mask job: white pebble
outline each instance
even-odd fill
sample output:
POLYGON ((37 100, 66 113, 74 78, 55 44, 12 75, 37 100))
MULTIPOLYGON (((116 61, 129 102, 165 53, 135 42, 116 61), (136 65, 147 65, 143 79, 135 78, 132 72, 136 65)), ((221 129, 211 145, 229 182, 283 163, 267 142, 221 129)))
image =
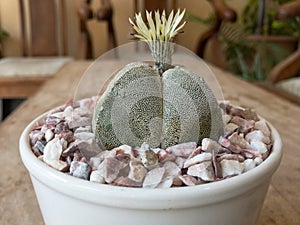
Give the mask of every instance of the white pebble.
POLYGON ((252 159, 247 159, 243 162, 244 164, 244 166, 245 172, 250 170, 256 167, 256 162, 252 159))
POLYGON ((78 107, 74 109, 74 113, 72 114, 80 116, 81 117, 90 117, 91 112, 88 108, 82 107, 78 107))
POLYGON ((70 165, 70 167, 69 169, 71 176, 75 170, 76 170, 79 165, 79 161, 72 161, 70 165))
POLYGON ((93 171, 92 171, 90 175, 90 181, 98 183, 102 183, 103 184, 105 183, 105 179, 101 176, 101 172, 97 170, 93 171))
POLYGON ((242 149, 246 149, 250 147, 250 144, 240 135, 236 132, 235 132, 229 136, 228 139, 230 142, 237 146, 241 147, 242 149))
POLYGON ((212 167, 212 163, 207 161, 199 164, 194 165, 189 167, 187 173, 189 175, 201 178, 204 181, 214 181, 215 179, 214 172, 212 167))
POLYGON ((197 147, 197 143, 195 142, 185 142, 187 143, 183 143, 168 147, 166 150, 171 153, 172 153, 176 156, 185 157, 187 158, 196 148, 197 147))
POLYGON ((68 165, 65 161, 59 160, 48 160, 46 163, 50 166, 60 171, 66 172, 65 171, 68 167, 68 165))
POLYGON ((264 119, 260 119, 260 120, 256 122, 254 128, 255 126, 255 129, 261 130, 264 135, 268 137, 270 137, 271 133, 266 121, 264 119))
POLYGON ((62 146, 63 147, 61 148, 66 149, 68 145, 68 142, 63 138, 60 139, 62 146))
POLYGON ((74 134, 84 132, 92 132, 92 130, 91 126, 86 126, 82 127, 78 127, 75 131, 74 134))
POLYGON ((164 177, 163 178, 164 180, 167 179, 171 178, 173 181, 173 178, 179 175, 181 171, 181 170, 175 162, 170 161, 166 161, 163 166, 165 169, 164 177))
POLYGON ((122 145, 118 147, 113 149, 115 151, 119 150, 123 150, 125 154, 129 154, 130 156, 134 157, 134 154, 131 146, 127 145, 122 145))
POLYGON ((212 158, 212 154, 208 152, 204 152, 204 153, 199 154, 191 158, 186 160, 184 164, 184 168, 186 168, 199 163, 206 161, 210 161, 212 158))
POLYGON ((256 157, 254 160, 256 164, 256 166, 260 165, 263 161, 264 160, 260 157, 256 157))
POLYGON ((95 137, 94 133, 88 132, 76 132, 78 133, 74 133, 74 136, 79 139, 82 140, 87 141, 91 139, 94 139, 95 137))
POLYGON ((99 165, 98 170, 99 172, 104 178, 107 183, 112 183, 117 177, 121 169, 124 168, 124 164, 118 160, 113 158, 107 158, 102 161, 103 162, 99 165))
POLYGON ((93 157, 91 157, 89 161, 89 165, 90 165, 92 169, 97 169, 101 162, 101 158, 97 156, 93 157))
POLYGON ((173 178, 169 178, 167 179, 166 179, 162 181, 158 184, 157 188, 170 188, 172 186, 173 182, 173 178))
POLYGON ((179 178, 184 184, 188 186, 192 186, 197 185, 201 183, 201 180, 198 179, 192 176, 188 175, 185 175, 181 176, 180 174, 179 178))
POLYGON ((202 150, 208 152, 216 151, 217 152, 222 148, 221 145, 214 140, 207 138, 203 138, 201 144, 202 150))
POLYGON ((52 130, 51 129, 47 129, 45 133, 45 138, 46 142, 49 142, 54 136, 54 134, 52 130))
POLYGON ((50 160, 59 160, 62 152, 63 147, 61 142, 59 138, 56 137, 47 143, 44 149, 44 156, 43 158, 46 163, 50 160))
POLYGON ((246 135, 245 139, 249 142, 253 141, 254 140, 258 140, 266 144, 269 144, 271 142, 270 138, 265 136, 262 132, 263 131, 257 130, 255 130, 251 132, 246 135))
POLYGON ((76 128, 79 127, 89 126, 91 123, 91 118, 90 116, 86 116, 86 117, 78 115, 74 113, 70 116, 66 117, 65 120, 67 123, 70 129, 76 128))
POLYGON ((51 113, 51 117, 61 118, 65 118, 66 113, 62 112, 57 112, 52 114, 51 113))
POLYGON ((178 166, 179 168, 183 168, 184 164, 186 160, 186 158, 180 157, 176 157, 175 162, 178 166))
POLYGON ((156 188, 162 180, 165 170, 165 168, 163 167, 158 167, 149 171, 146 176, 143 183, 143 188, 156 188))
POLYGON ((71 107, 70 105, 66 107, 63 112, 64 113, 64 117, 69 116, 71 116, 73 114, 73 110, 74 110, 72 106, 71 107))
POLYGON ((238 161, 236 160, 227 160, 225 159, 220 162, 221 166, 222 174, 223 179, 225 177, 239 175, 243 173, 244 169, 244 165, 238 161))
POLYGON ((255 140, 255 139, 251 141, 250 144, 252 150, 256 151, 261 154, 264 154, 268 152, 267 146, 261 141, 259 140, 255 140))
POLYGON ((60 171, 64 171, 67 167, 68 169, 68 164, 60 159, 61 154, 63 149, 62 143, 60 139, 56 137, 47 143, 44 149, 43 161, 50 166, 60 171))

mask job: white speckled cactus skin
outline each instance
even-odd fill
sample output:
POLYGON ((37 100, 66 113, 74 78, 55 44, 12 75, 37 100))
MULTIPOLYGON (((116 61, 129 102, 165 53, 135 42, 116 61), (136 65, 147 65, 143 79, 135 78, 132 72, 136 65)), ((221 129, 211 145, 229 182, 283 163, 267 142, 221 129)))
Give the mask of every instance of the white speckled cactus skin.
POLYGON ((165 148, 169 146, 184 142, 193 141, 200 143, 203 138, 208 137, 217 140, 223 132, 223 125, 221 111, 215 98, 212 92, 201 77, 181 67, 174 67, 165 71, 161 75, 147 63, 136 62, 127 65, 120 71, 112 81, 105 92, 99 99, 95 109, 93 121, 93 128, 97 142, 101 148, 110 149, 125 144, 133 146, 139 146, 144 142, 149 143, 151 147, 160 147, 165 148))
POLYGON ((209 137, 216 140, 223 134, 223 127, 222 114, 217 101, 212 91, 200 76, 181 67, 176 67, 163 72, 163 104, 164 108, 163 113, 164 123, 162 147, 166 147, 180 143, 192 141, 200 143, 204 137, 209 137), (171 110, 176 106, 176 112, 171 110), (178 118, 180 122, 173 122, 178 118))

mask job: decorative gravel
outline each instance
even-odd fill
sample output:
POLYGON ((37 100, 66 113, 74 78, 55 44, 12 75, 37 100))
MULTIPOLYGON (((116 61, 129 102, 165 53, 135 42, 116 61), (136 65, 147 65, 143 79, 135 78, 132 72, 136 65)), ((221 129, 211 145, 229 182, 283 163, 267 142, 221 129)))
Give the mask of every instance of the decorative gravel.
POLYGON ((183 143, 163 149, 159 148, 152 149, 146 142, 139 147, 123 145, 108 151, 99 147, 96 143, 91 124, 96 97, 75 101, 70 101, 63 106, 50 111, 47 116, 37 123, 29 135, 32 150, 37 157, 51 167, 75 177, 97 183, 131 187, 156 188, 166 188, 182 186, 192 186, 221 180, 242 174, 256 167, 266 159, 272 148, 271 132, 265 120, 259 118, 253 109, 238 107, 234 106, 227 102, 221 102, 220 106, 224 112, 223 116, 225 132, 217 141, 207 138, 202 139, 201 147, 194 142, 183 143))

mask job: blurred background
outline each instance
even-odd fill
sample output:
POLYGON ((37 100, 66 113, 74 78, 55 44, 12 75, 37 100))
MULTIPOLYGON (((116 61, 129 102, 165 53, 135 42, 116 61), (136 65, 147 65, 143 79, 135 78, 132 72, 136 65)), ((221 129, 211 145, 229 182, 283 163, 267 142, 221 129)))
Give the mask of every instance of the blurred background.
MULTIPOLYGON (((2 41, 3 56, 14 56, 22 54, 21 47, 21 41, 20 36, 21 28, 19 10, 19 0, 0 0, 0 27, 7 31, 10 37, 2 41)), ((128 17, 133 17, 134 1, 132 0, 111 0, 114 11, 113 21, 115 28, 117 43, 119 45, 129 42, 132 38, 130 35, 131 27, 128 21, 128 17)), ((67 20, 68 25, 67 30, 67 43, 68 55, 73 56, 76 52, 78 46, 79 36, 79 20, 76 11, 76 6, 82 1, 78 0, 65 0, 67 20)), ((184 34, 178 36, 176 42, 181 45, 195 52, 199 38, 208 27, 206 25, 199 23, 190 21, 184 29, 184 34)), ((106 30, 107 23, 95 21, 90 21, 88 25, 93 39, 93 50, 95 56, 99 56, 107 50, 106 45, 108 36, 106 30)), ((177 0, 177 6, 183 10, 185 7, 186 11, 202 18, 206 18, 214 11, 208 1, 204 0, 177 0)), ((239 13, 240 13, 247 2, 247 0, 230 0, 226 3, 239 13)), ((95 0, 91 2, 93 9, 97 10, 101 4, 100 0, 95 0)))

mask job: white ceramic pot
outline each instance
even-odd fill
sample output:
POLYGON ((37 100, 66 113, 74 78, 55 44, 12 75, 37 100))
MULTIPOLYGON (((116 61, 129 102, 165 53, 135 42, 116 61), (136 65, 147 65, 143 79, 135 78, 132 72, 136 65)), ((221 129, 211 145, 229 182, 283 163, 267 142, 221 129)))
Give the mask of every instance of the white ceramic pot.
POLYGON ((278 132, 271 126, 274 143, 272 152, 266 160, 257 167, 243 174, 222 181, 190 187, 181 187, 165 189, 148 189, 120 187, 94 183, 76 178, 58 171, 48 166, 37 158, 31 150, 29 142, 29 133, 42 116, 29 124, 23 132, 20 141, 20 152, 22 160, 29 172, 43 216, 46 225, 146 225, 254 225, 259 215, 272 175, 279 166, 282 154, 282 143, 278 132))

